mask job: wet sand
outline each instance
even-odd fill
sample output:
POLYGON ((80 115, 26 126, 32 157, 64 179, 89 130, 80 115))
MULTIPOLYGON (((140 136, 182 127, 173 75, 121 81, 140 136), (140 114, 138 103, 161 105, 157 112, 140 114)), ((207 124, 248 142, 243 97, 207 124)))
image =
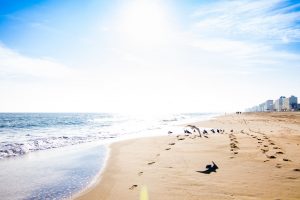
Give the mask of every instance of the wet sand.
POLYGON ((143 195, 148 194, 149 199, 181 199, 292 199, 300 199, 300 113, 251 113, 247 114, 221 116, 212 120, 192 124, 201 129, 201 138, 197 131, 187 127, 191 134, 179 133, 173 133, 167 136, 135 139, 112 144, 110 158, 99 182, 79 195, 75 199, 85 200, 100 199, 139 199, 143 189, 143 195), (206 165, 211 164, 213 160, 219 168, 214 172, 201 173, 207 170, 206 165), (207 133, 203 135, 204 127, 207 133), (211 131, 213 127, 215 134, 211 131))

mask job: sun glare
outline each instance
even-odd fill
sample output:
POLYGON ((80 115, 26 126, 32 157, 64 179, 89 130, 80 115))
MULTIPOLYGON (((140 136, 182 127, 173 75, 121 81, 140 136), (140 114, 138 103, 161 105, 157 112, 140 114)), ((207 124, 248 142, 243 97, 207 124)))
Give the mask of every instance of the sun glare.
POLYGON ((128 38, 131 42, 134 41, 140 44, 149 43, 153 44, 154 43, 158 43, 162 42, 162 38, 166 35, 168 26, 167 19, 167 14, 166 10, 164 6, 161 2, 153 0, 152 1, 148 0, 136 0, 131 3, 123 8, 123 11, 121 17, 120 29, 128 38))

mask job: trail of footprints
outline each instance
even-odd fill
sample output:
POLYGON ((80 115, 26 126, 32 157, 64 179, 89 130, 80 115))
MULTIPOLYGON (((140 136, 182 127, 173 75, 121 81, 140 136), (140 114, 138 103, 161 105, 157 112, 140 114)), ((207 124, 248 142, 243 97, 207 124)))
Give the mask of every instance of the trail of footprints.
MULTIPOLYGON (((230 144, 230 150, 234 155, 238 154, 238 150, 240 149, 238 146, 239 141, 238 143, 237 138, 233 132, 233 130, 229 131, 232 133, 229 134, 230 144)), ((233 156, 229 158, 234 158, 233 156)))
MULTIPOLYGON (((258 146, 256 146, 260 149, 261 153, 265 155, 267 159, 263 161, 266 162, 267 162, 271 160, 272 159, 278 159, 282 156, 280 155, 285 155, 285 153, 273 140, 264 133, 262 133, 258 131, 254 131, 250 129, 249 128, 249 132, 244 132, 242 129, 241 133, 244 134, 245 134, 257 141, 258 146), (256 133, 257 135, 253 134, 256 133)), ((292 160, 285 157, 283 157, 282 160, 283 161, 287 162, 292 160)), ((280 168, 282 167, 282 164, 278 163, 277 163, 275 167, 280 168)))
MULTIPOLYGON (((168 143, 168 147, 164 149, 167 151, 171 150, 171 147, 169 146, 173 146, 177 143, 173 142, 169 142, 171 143, 168 143)), ((178 136, 176 137, 178 141, 182 141, 186 139, 183 137, 183 135, 176 135, 178 136)), ((133 184, 130 188, 129 186, 129 190, 133 190, 139 186, 137 184, 133 184)), ((146 164, 150 166, 155 164, 156 162, 154 161, 150 161, 152 162, 149 162, 146 164)), ((138 176, 142 176, 144 173, 145 172, 142 171, 138 172, 138 176)), ((160 155, 161 154, 156 154, 156 157, 159 157, 160 155)), ((185 135, 184 136, 188 136, 190 135, 185 135)), ((169 167, 167 168, 171 168, 173 167, 169 167)))
MULTIPOLYGON (((266 162, 270 161, 270 159, 279 159, 280 155, 285 155, 285 154, 281 149, 281 148, 277 146, 275 142, 269 138, 266 134, 256 131, 250 129, 248 130, 253 133, 245 132, 242 129, 239 133, 244 134, 256 140, 258 145, 257 147, 260 148, 261 153, 265 155, 267 159, 263 161, 266 162), (258 134, 256 135, 252 134, 254 133, 258 134), (274 153, 269 153, 272 151, 274 153)), ((233 130, 230 130, 230 134, 228 134, 230 141, 230 150, 233 154, 234 155, 229 158, 234 158, 234 156, 238 154, 240 149, 238 144, 239 144, 237 137, 233 130)), ((186 139, 185 137, 189 137, 191 139, 195 139, 198 137, 202 138, 201 137, 201 136, 185 134, 185 135, 176 135, 177 141, 182 141, 186 139)), ((170 148, 176 144, 176 143, 171 141, 165 149, 165 151, 168 151, 172 149, 170 148)), ((202 132, 202 136, 204 136, 204 138, 209 138, 208 135, 207 137, 208 133, 205 129, 203 134, 202 132)), ((288 162, 291 162, 291 160, 283 156, 282 161, 288 162)), ((282 163, 278 163, 274 166, 277 168, 282 168, 282 163)), ((135 184, 128 189, 133 190, 139 186, 135 184)), ((146 164, 150 166, 155 164, 157 162, 153 161, 146 164)), ((142 176, 145 172, 141 171, 139 173, 138 171, 138 176, 142 176)), ((293 171, 298 172, 300 172, 300 168, 295 168, 297 169, 293 169, 293 171)), ((221 130, 223 131, 219 133, 226 133, 225 130, 221 130)), ((160 154, 156 154, 156 157, 160 156, 160 154)), ((167 167, 170 168, 174 168, 172 167, 167 167)))

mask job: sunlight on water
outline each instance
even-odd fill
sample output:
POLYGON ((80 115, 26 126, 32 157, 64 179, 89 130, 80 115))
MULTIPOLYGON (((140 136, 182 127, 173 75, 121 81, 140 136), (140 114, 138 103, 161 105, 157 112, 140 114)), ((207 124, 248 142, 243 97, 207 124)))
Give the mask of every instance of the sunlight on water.
POLYGON ((95 146, 93 147, 81 147, 77 148, 71 147, 45 151, 41 152, 36 152, 25 156, 3 160, 0 161, 0 200, 23 199, 60 199, 68 197, 82 189, 92 181, 104 164, 106 149, 102 146, 95 146))
POLYGON ((204 120, 214 116, 217 114, 196 113, 192 114, 144 115, 131 115, 99 113, 19 113, 12 114, 8 113, 0 113, 0 200, 17 199, 62 199, 70 196, 87 186, 99 172, 101 168, 105 165, 105 159, 107 155, 107 151, 104 145, 115 141, 140 137, 146 137, 160 135, 165 135, 170 131, 179 133, 184 131, 180 125, 194 121, 204 120))

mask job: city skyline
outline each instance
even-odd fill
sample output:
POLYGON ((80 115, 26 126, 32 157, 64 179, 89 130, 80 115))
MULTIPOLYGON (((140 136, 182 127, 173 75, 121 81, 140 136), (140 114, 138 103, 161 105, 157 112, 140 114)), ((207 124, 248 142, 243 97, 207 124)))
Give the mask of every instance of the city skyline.
POLYGON ((300 4, 296 1, 273 0, 263 1, 220 1, 210 2, 204 1, 138 0, 128 1, 120 0, 106 1, 90 0, 86 1, 31 0, 21 2, 16 0, 3 0, 0 4, 0 92, 2 93, 0 103, 0 112, 162 112, 226 112, 242 110, 262 100, 286 94, 300 95, 298 74, 300 73, 300 4))
POLYGON ((248 112, 259 112, 278 111, 295 111, 300 110, 300 104, 298 104, 298 97, 292 95, 289 97, 281 96, 277 99, 273 100, 274 99, 269 99, 265 101, 264 102, 250 108, 245 109, 247 113, 248 112))

